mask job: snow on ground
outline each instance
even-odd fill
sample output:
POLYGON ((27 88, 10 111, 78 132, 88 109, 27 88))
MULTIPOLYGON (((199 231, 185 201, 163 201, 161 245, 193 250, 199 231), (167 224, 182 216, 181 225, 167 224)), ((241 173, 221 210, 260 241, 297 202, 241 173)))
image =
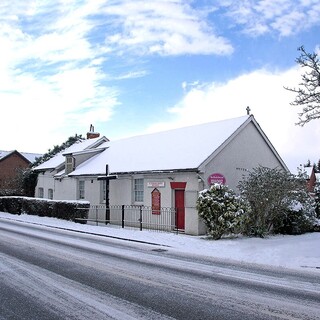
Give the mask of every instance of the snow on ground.
POLYGON ((170 251, 184 252, 193 254, 252 263, 297 269, 312 270, 320 273, 320 232, 294 236, 287 235, 285 236, 278 235, 269 237, 264 239, 258 238, 248 238, 244 237, 223 239, 217 241, 209 240, 204 236, 191 236, 187 235, 143 230, 123 229, 119 227, 111 226, 105 226, 85 225, 53 218, 24 215, 13 215, 8 213, 0 212, 0 220, 7 219, 21 221, 55 227, 68 229, 86 232, 120 238, 148 242, 171 247, 170 251))

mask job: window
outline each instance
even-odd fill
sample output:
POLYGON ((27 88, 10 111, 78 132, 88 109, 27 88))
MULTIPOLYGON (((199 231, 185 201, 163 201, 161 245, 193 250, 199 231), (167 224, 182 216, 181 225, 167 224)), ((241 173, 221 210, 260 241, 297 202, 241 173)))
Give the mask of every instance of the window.
POLYGON ((78 184, 79 190, 78 190, 79 192, 79 199, 84 199, 85 197, 85 181, 81 180, 80 182, 79 180, 79 186, 78 184))
POLYGON ((74 158, 71 156, 66 156, 66 170, 65 168, 66 174, 68 174, 74 170, 74 158))
POLYGON ((41 186, 39 189, 38 187, 38 196, 39 198, 43 198, 44 196, 44 190, 41 186))
POLYGON ((144 179, 134 179, 134 201, 137 202, 143 202, 144 200, 144 179))
POLYGON ((48 199, 51 199, 52 201, 53 197, 53 189, 48 189, 48 199))

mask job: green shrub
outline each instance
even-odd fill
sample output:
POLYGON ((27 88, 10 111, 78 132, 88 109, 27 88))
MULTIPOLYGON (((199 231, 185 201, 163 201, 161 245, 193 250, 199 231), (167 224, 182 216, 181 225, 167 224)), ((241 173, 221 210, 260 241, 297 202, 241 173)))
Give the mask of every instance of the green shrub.
POLYGON ((21 197, 0 197, 0 211, 6 212, 14 214, 20 214, 25 213, 25 214, 58 218, 59 219, 70 220, 83 223, 87 222, 84 220, 76 220, 79 219, 87 219, 90 207, 90 203, 86 201, 75 201, 53 200, 35 198, 21 197))
POLYGON ((312 216, 314 209, 314 203, 307 192, 305 178, 302 174, 296 176, 280 168, 269 168, 260 166, 255 168, 240 182, 238 186, 242 196, 250 203, 251 211, 244 221, 243 228, 243 234, 251 236, 258 236, 263 237, 268 234, 283 232, 289 232, 291 227, 292 231, 300 229, 299 233, 306 228, 303 215, 312 216), (293 213, 291 208, 293 203, 300 203, 305 209, 300 213, 293 213), (297 228, 295 225, 300 223, 303 224, 297 228))
POLYGON ((309 201, 307 201, 303 204, 295 200, 290 207, 286 211, 282 213, 282 220, 279 220, 274 226, 274 232, 284 234, 302 234, 308 232, 315 231, 314 228, 316 224, 316 214, 314 208, 314 203, 313 199, 309 196, 309 201))
POLYGON ((245 212, 250 210, 247 202, 235 194, 233 190, 229 189, 227 186, 219 184, 214 184, 208 189, 201 191, 197 200, 197 208, 199 215, 203 220, 207 228, 208 235, 215 239, 220 239, 223 235, 239 233, 241 230, 242 218, 245 212))
POLYGON ((4 197, 0 197, 0 211, 7 212, 20 215, 22 213, 23 201, 21 197, 11 196, 2 196, 4 197))

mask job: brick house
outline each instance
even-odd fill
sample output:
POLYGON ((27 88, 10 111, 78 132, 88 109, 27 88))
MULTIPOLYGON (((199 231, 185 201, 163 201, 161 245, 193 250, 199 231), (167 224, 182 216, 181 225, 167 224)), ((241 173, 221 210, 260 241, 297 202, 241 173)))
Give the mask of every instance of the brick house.
POLYGON ((304 166, 303 171, 306 175, 307 186, 308 192, 312 193, 314 192, 314 188, 316 183, 316 174, 313 166, 309 166, 311 167, 305 167, 304 166))
POLYGON ((16 194, 20 192, 20 186, 19 177, 22 171, 23 170, 29 167, 30 164, 35 161, 36 158, 41 156, 41 154, 27 153, 21 153, 16 150, 10 151, 0 151, 0 195, 12 194, 16 194))

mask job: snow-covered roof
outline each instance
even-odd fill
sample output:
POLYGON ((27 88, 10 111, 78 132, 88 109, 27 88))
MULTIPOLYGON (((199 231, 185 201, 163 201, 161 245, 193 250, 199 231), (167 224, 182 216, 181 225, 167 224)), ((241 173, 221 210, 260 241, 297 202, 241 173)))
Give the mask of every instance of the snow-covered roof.
MULTIPOLYGON (((31 163, 32 163, 36 160, 35 159, 42 156, 42 154, 35 153, 19 152, 19 153, 31 163)), ((0 159, 1 159, 7 156, 16 151, 17 150, 7 151, 0 150, 0 159)))
POLYGON ((0 159, 7 156, 9 154, 13 152, 14 151, 6 151, 0 150, 0 159))
POLYGON ((33 153, 19 152, 22 154, 22 155, 32 163, 37 159, 35 158, 39 158, 43 156, 41 155, 43 154, 33 153))
POLYGON ((108 140, 104 137, 99 137, 97 138, 82 140, 80 140, 64 150, 60 152, 50 159, 36 167, 35 170, 41 170, 54 169, 58 167, 64 163, 65 159, 65 154, 77 152, 85 150, 95 146, 100 142, 102 143, 108 140))
POLYGON ((68 175, 97 175, 105 174, 105 170, 106 164, 108 164, 110 173, 157 171, 177 170, 196 169, 220 146, 246 122, 250 118, 247 116, 197 125, 156 133, 137 136, 129 138, 106 142, 107 149, 78 166, 75 171, 68 175))

